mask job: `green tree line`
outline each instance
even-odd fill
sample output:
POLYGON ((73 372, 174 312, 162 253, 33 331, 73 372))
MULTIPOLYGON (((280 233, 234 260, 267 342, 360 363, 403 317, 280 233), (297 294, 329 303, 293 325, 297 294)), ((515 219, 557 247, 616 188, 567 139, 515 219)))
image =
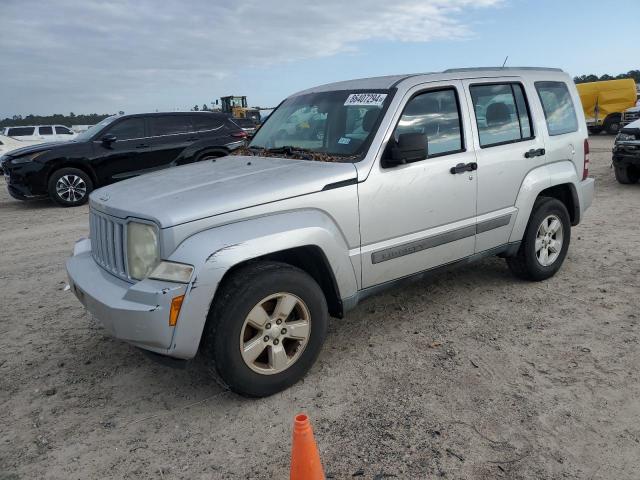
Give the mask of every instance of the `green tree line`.
POLYGON ((614 76, 607 74, 600 76, 594 74, 590 74, 574 77, 574 83, 586 83, 590 82, 611 80, 633 78, 635 82, 640 84, 640 70, 631 70, 626 73, 622 73, 614 76))
POLYGON ((54 124, 63 125, 70 127, 73 125, 95 125, 112 114, 95 114, 97 113, 76 115, 72 112, 67 115, 61 114, 45 115, 47 116, 29 114, 25 116, 17 115, 0 120, 0 127, 13 126, 40 125, 47 125, 54 124))

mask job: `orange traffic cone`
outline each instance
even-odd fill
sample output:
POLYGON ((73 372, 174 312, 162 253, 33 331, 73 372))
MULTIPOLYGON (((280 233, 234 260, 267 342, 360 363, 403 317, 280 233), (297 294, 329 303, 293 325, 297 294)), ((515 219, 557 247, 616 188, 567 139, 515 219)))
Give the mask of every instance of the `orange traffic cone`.
POLYGON ((325 477, 320 458, 317 446, 309 419, 306 414, 298 414, 295 418, 293 432, 291 461, 290 480, 325 480, 325 477))

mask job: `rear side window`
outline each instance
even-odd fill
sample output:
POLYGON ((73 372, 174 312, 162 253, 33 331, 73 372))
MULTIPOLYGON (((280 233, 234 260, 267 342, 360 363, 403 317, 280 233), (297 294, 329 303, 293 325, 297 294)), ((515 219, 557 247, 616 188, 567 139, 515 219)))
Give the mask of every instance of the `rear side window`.
POLYGON ((428 149, 428 157, 463 151, 463 143, 457 95, 454 89, 435 90, 416 95, 407 103, 394 133, 397 136, 404 133, 420 133, 424 136, 428 149))
POLYGON ((578 124, 577 117, 572 99, 566 84, 563 82, 543 81, 545 82, 536 82, 535 86, 542 104, 548 129, 549 135, 554 136, 578 131, 578 124))
POLYGON ((144 122, 144 118, 130 118, 121 121, 112 127, 108 132, 110 134, 115 136, 118 141, 141 138, 145 137, 144 122))
POLYGON ((470 92, 472 98, 481 147, 486 147, 522 141, 533 137, 530 112, 522 85, 518 83, 507 83, 503 84, 487 84, 470 86, 470 92))
POLYGON ((39 127, 39 134, 42 135, 53 135, 53 128, 51 127, 39 127))
POLYGON ((13 128, 9 128, 7 132, 7 136, 29 136, 34 134, 35 128, 33 127, 17 127, 13 128))
POLYGON ((223 125, 224 119, 214 114, 210 114, 202 113, 204 114, 195 115, 191 117, 193 125, 195 131, 202 131, 218 129, 223 125))
POLYGON ((191 116, 183 115, 166 115, 168 116, 150 117, 151 132, 151 136, 155 136, 170 135, 186 133, 193 131, 191 120, 191 116))
POLYGON ((71 135, 73 134, 68 128, 59 126, 56 126, 55 129, 56 134, 71 135))

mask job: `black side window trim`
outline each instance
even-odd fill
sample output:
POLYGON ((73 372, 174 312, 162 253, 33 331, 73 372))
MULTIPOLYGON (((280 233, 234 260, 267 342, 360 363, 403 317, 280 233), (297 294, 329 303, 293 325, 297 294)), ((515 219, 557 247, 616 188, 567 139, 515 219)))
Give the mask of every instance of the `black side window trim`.
POLYGON ((478 143, 481 149, 518 143, 535 139, 536 137, 533 118, 525 87, 521 81, 513 81, 511 82, 484 82, 469 84, 468 89, 471 100, 471 107, 475 121, 477 132, 478 130, 478 143), (471 88, 477 86, 491 86, 493 85, 506 85, 510 86, 515 106, 520 128, 521 138, 513 140, 505 141, 486 145, 482 145, 479 137, 480 131, 476 114, 475 107, 473 100, 473 96, 471 92, 471 88), (513 85, 520 85, 529 120, 531 135, 525 138, 522 138, 522 131, 520 117, 514 90, 513 85))
POLYGON ((453 90, 456 102, 460 135, 461 149, 435 154, 428 154, 426 158, 412 163, 417 163, 427 161, 430 159, 456 154, 462 153, 467 151, 466 144, 466 139, 464 129, 463 119, 458 89, 455 85, 449 85, 449 86, 429 88, 424 89, 417 92, 412 95, 403 106, 401 113, 397 121, 392 130, 391 138, 387 141, 382 149, 382 154, 379 160, 382 167, 385 169, 389 167, 384 167, 384 155, 388 147, 390 141, 399 123, 408 104, 416 97, 422 94, 453 90))

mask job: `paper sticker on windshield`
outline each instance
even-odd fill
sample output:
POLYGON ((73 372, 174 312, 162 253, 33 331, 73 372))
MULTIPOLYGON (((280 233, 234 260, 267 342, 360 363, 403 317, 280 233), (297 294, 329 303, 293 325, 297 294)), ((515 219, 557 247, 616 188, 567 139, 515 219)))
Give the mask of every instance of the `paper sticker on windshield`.
POLYGON ((346 106, 381 106, 386 98, 387 94, 377 93, 355 93, 349 95, 344 104, 346 106))
POLYGON ((339 144, 345 144, 345 145, 350 143, 351 139, 346 137, 341 137, 338 141, 339 144))

